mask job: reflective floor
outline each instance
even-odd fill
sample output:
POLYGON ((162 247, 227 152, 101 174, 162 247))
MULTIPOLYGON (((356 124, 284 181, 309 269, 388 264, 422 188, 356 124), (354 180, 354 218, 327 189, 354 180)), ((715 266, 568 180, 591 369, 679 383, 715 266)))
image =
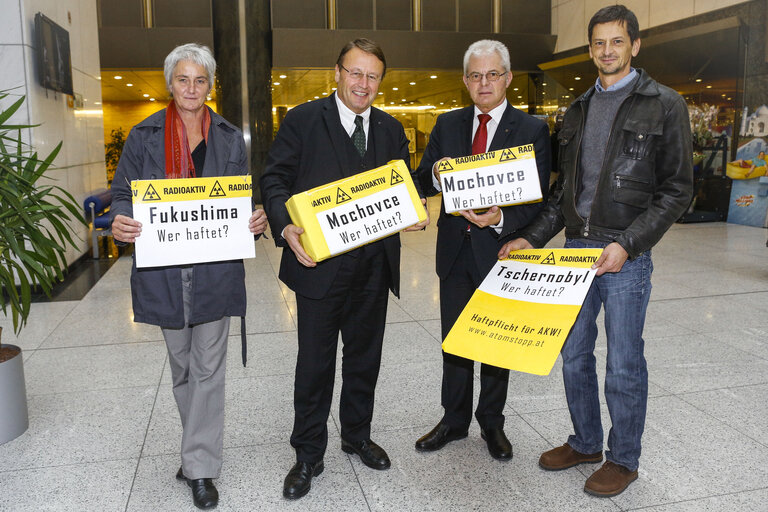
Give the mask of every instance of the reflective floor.
MULTIPOLYGON (((722 223, 675 225, 653 252, 655 269, 645 336, 650 378, 650 399, 638 480, 624 493, 612 499, 593 498, 582 491, 584 480, 598 465, 588 465, 559 472, 545 472, 536 465, 541 452, 564 443, 571 430, 558 363, 548 377, 512 373, 504 427, 514 447, 514 459, 502 463, 490 458, 475 423, 468 437, 432 454, 416 453, 413 443, 440 419, 439 393, 441 376, 438 282, 434 272, 435 227, 403 235, 401 298, 390 300, 382 366, 378 386, 372 438, 389 452, 393 466, 386 472, 373 471, 340 450, 337 410, 329 420, 330 439, 323 474, 314 480, 310 494, 295 503, 282 499, 282 480, 295 459, 288 441, 293 419, 292 384, 296 350, 295 299, 276 277, 280 254, 270 239, 257 242, 257 258, 247 261, 249 364, 245 369, 240 362, 239 322, 233 322, 228 362, 224 468, 217 484, 222 498, 218 510, 417 511, 473 510, 692 511, 766 510, 768 499, 768 301, 768 256, 766 230, 722 223)), ((120 258, 81 300, 36 303, 29 324, 16 343, 23 347, 31 428, 19 438, 0 447, 0 511, 134 511, 194 510, 189 489, 175 480, 181 429, 171 389, 166 352, 159 328, 132 322, 129 283, 130 259, 120 258)), ((4 342, 14 342, 9 321, 1 320, 4 342)), ((600 336, 597 365, 605 367, 605 341, 600 336)), ((611 423, 603 404, 605 430, 611 423)), ((560 236, 550 245, 562 246, 560 236)), ((341 377, 337 371, 336 399, 341 377)))

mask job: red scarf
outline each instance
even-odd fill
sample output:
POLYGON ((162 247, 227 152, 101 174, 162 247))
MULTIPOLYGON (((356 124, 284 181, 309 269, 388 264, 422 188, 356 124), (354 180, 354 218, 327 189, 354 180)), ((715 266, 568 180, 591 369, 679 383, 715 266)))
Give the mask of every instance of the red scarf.
MULTIPOLYGON (((175 106, 175 102, 171 100, 166 109, 165 134, 164 138, 165 150, 166 178, 171 179, 197 177, 189 145, 185 126, 175 106)), ((202 135, 207 145, 208 133, 211 122, 210 114, 207 107, 203 106, 202 135)))

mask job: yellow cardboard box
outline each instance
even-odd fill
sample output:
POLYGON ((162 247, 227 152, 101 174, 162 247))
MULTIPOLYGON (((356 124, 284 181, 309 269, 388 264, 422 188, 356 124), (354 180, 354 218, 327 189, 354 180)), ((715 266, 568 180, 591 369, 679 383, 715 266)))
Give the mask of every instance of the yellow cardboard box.
POLYGON ((455 158, 439 162, 438 167, 446 213, 454 213, 460 210, 484 210, 494 206, 503 206, 542 201, 542 196, 533 144, 492 151, 486 153, 455 158))
POLYGON ((394 160, 383 166, 294 195, 286 203, 292 222, 305 230, 299 238, 306 252, 316 261, 321 261, 398 232, 426 219, 426 212, 411 178, 408 168, 403 160, 394 160))

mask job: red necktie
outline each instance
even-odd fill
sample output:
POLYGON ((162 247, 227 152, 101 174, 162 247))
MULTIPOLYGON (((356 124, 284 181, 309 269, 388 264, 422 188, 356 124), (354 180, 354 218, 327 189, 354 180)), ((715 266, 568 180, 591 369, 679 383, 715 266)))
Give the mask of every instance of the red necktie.
POLYGON ((487 152, 486 151, 487 145, 487 124, 492 117, 488 114, 479 114, 478 116, 479 124, 472 143, 472 153, 473 155, 487 152))

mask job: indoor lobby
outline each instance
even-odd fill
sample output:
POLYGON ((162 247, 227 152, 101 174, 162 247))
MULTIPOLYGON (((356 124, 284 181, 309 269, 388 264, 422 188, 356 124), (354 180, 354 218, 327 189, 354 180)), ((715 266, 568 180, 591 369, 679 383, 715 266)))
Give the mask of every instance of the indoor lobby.
MULTIPOLYGON (((392 458, 389 470, 375 471, 342 450, 339 411, 342 353, 339 339, 324 473, 313 479, 310 493, 296 501, 283 498, 283 480, 297 458, 289 440, 294 422, 294 382, 297 354, 297 297, 278 277, 281 253, 271 232, 255 241, 255 258, 245 258, 247 365, 241 359, 241 321, 233 317, 228 337, 223 467, 217 485, 220 511, 574 511, 717 512, 768 511, 768 175, 731 180, 732 161, 747 159, 742 150, 768 149, 768 0, 624 0, 638 14, 643 45, 636 64, 679 92, 688 104, 694 136, 695 196, 685 214, 653 248, 652 291, 643 335, 649 375, 649 396, 638 479, 617 497, 597 498, 584 492, 584 482, 601 464, 585 464, 561 471, 546 471, 538 466, 539 455, 565 443, 572 430, 559 357, 547 376, 511 371, 503 427, 514 449, 511 461, 492 459, 474 417, 467 437, 434 452, 417 452, 415 442, 441 420, 442 359, 439 284, 435 255, 441 196, 427 199, 431 223, 424 231, 402 233, 400 297, 389 295, 381 365, 370 437, 392 458)), ((462 80, 461 58, 469 42, 484 38, 500 39, 511 49, 513 79, 506 96, 510 104, 555 126, 567 106, 596 82, 586 40, 586 22, 608 0, 85 0, 0 0, 0 91, 10 91, 0 110, 24 95, 24 106, 8 119, 19 138, 44 154, 64 142, 50 176, 78 202, 109 187, 123 142, 131 127, 169 103, 161 62, 173 46, 193 40, 212 46, 219 67, 208 105, 247 134, 251 175, 257 184, 272 139, 290 108, 334 94, 334 65, 341 44, 359 35, 383 42, 390 66, 373 106, 393 115, 405 127, 412 167, 418 166, 438 115, 472 102, 462 80), (71 56, 71 93, 42 86, 38 72, 37 13, 68 33, 71 56)), ((172 389, 171 364, 160 327, 134 322, 130 282, 133 248, 118 249, 109 236, 92 237, 94 225, 71 223, 74 242, 64 253, 69 275, 49 296, 35 294, 26 326, 16 335, 12 320, 0 312, 1 343, 20 346, 30 426, 17 437, 0 445, 0 512, 194 511, 189 487, 178 479, 182 425, 172 389)), ((606 440, 611 423, 603 393, 608 348, 600 313, 596 354, 603 426, 606 440)), ((475 403, 480 392, 480 364, 474 366, 475 403)), ((565 243, 562 231, 546 247, 559 249, 565 243)))
MULTIPOLYGON (((644 335, 649 372, 649 401, 638 480, 616 498, 595 498, 583 492, 584 480, 600 465, 588 464, 556 473, 538 468, 539 454, 563 443, 572 430, 558 360, 548 377, 511 372, 504 428, 514 448, 513 459, 504 463, 491 458, 474 420, 468 437, 433 453, 417 453, 413 443, 440 419, 441 359, 438 280, 435 271, 435 225, 422 232, 403 233, 401 299, 390 297, 371 437, 388 451, 393 463, 388 471, 374 471, 339 449, 338 409, 341 355, 339 351, 324 473, 313 480, 311 493, 294 503, 282 497, 282 480, 295 459, 289 440, 293 419, 293 382, 297 349, 295 297, 277 278, 280 254, 271 239, 256 242, 256 258, 246 260, 248 364, 242 367, 238 322, 232 321, 227 362, 224 464, 217 486, 221 497, 217 510, 418 511, 514 510, 533 511, 764 511, 768 493, 768 264, 765 229, 723 223, 675 224, 653 251, 652 291, 644 335)), ((132 322, 129 278, 131 257, 121 257, 81 299, 36 303, 26 329, 15 342, 8 322, 2 322, 4 340, 23 347, 30 419, 28 432, 0 447, 0 511, 194 511, 188 487, 174 478, 179 462, 180 421, 172 393, 166 349, 159 328, 132 322)), ((605 341, 601 324, 596 353, 601 387, 605 369, 605 341)), ((601 396, 604 429, 611 422, 601 396)), ((429 204, 433 219, 440 205, 434 197, 429 204)), ((562 247, 563 237, 559 235, 548 246, 562 247)))

